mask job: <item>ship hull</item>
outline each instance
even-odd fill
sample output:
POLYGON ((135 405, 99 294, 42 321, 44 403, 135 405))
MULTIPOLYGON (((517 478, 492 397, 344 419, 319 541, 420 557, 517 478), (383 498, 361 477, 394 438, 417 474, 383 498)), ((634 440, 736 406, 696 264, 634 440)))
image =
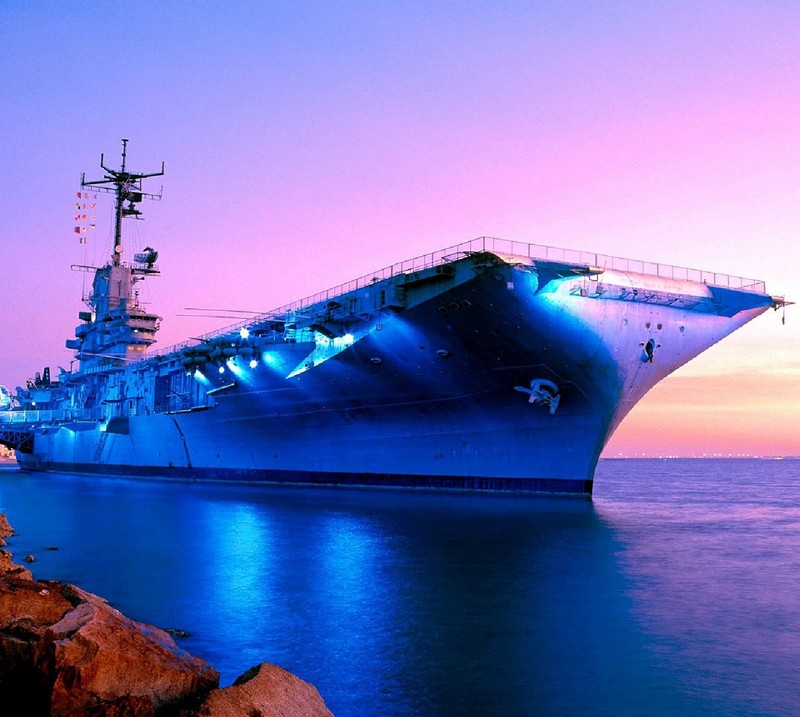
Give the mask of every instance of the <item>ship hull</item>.
POLYGON ((81 426, 62 424, 36 431, 32 452, 17 455, 22 468, 193 480, 591 494, 594 470, 603 446, 627 413, 648 390, 670 372, 771 306, 772 298, 760 293, 715 290, 694 282, 607 271, 602 283, 549 263, 506 259, 476 270, 476 262, 455 262, 453 274, 407 289, 404 306, 390 310, 380 306, 357 326, 345 347, 334 348, 317 334, 316 342, 289 342, 266 349, 254 369, 234 359, 225 374, 208 373, 213 404, 163 412, 136 411, 81 426), (553 387, 550 394, 536 390, 543 385, 553 387))

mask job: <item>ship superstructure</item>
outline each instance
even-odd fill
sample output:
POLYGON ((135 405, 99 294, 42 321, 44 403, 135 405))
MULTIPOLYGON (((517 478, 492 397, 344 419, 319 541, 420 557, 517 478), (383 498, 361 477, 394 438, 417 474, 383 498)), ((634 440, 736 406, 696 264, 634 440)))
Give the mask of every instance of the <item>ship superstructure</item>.
POLYGON ((160 198, 160 194, 148 194, 142 190, 142 181, 147 178, 164 175, 164 165, 159 172, 136 173, 126 170, 128 140, 123 139, 121 169, 117 170, 106 166, 102 154, 100 164, 105 173, 104 179, 87 181, 82 174, 81 187, 115 194, 114 242, 110 261, 101 268, 75 266, 74 268, 94 271, 92 289, 86 302, 90 311, 78 313, 82 323, 75 330, 76 338, 66 341, 67 348, 74 349, 82 371, 100 370, 138 359, 154 342, 161 318, 145 310, 139 303, 137 284, 147 276, 159 274, 155 264, 159 254, 149 246, 133 256, 133 263, 123 262, 123 219, 140 219, 141 213, 137 205, 145 198, 160 198))
POLYGON ((155 252, 148 248, 127 265, 122 260, 121 225, 125 216, 138 216, 142 179, 160 174, 128 174, 123 150, 122 170, 107 169, 105 179, 86 184, 111 187, 116 194, 117 237, 111 262, 96 270, 89 311, 67 345, 76 351, 79 369, 17 389, 15 410, 0 412, 0 441, 15 447, 22 468, 147 475, 171 478, 318 484, 455 488, 591 494, 595 466, 605 443, 636 402, 669 373, 764 311, 785 305, 783 298, 767 294, 762 281, 484 237, 400 263, 319 294, 164 350, 143 352, 154 341, 160 318, 139 307, 135 283, 157 273, 155 252))

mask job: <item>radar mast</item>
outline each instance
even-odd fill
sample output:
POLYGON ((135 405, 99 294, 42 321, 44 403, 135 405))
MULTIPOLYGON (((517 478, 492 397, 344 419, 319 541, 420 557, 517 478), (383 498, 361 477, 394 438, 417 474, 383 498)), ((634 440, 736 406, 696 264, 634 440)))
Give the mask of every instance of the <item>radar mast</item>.
POLYGON ((148 276, 160 274, 155 264, 159 254, 151 247, 145 247, 143 252, 133 254, 133 262, 123 262, 122 220, 127 217, 142 219, 137 204, 145 198, 159 200, 163 194, 145 193, 142 188, 142 179, 164 175, 164 162, 160 171, 147 173, 130 172, 126 167, 128 139, 122 139, 121 169, 112 169, 106 166, 103 153, 99 163, 105 174, 103 179, 87 181, 83 173, 81 177, 81 187, 116 194, 114 245, 111 260, 102 267, 72 266, 81 270, 95 270, 91 293, 83 299, 91 311, 78 313, 81 324, 75 328, 75 339, 68 339, 65 346, 76 351, 81 370, 99 370, 116 367, 121 363, 140 360, 149 346, 154 342, 162 318, 141 306, 135 284, 148 276))
POLYGON ((141 212, 136 205, 144 199, 160 200, 162 195, 160 190, 157 194, 144 192, 142 188, 142 180, 149 177, 162 176, 164 172, 164 161, 159 172, 143 173, 128 172, 126 168, 126 160, 128 139, 122 138, 122 148, 121 169, 117 170, 107 167, 104 163, 104 154, 101 153, 100 165, 106 174, 105 179, 87 181, 83 172, 81 176, 81 188, 92 187, 97 190, 116 194, 115 210, 115 225, 114 246, 112 254, 112 266, 120 266, 123 251, 122 236, 122 220, 126 217, 141 219, 141 212))

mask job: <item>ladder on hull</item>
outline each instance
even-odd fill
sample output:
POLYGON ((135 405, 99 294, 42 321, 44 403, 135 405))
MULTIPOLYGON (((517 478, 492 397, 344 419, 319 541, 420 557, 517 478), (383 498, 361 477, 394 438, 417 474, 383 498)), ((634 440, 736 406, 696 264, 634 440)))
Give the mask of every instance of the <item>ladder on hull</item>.
POLYGON ((108 432, 102 432, 99 439, 95 452, 94 458, 94 462, 97 463, 101 462, 101 460, 105 445, 108 439, 108 432))

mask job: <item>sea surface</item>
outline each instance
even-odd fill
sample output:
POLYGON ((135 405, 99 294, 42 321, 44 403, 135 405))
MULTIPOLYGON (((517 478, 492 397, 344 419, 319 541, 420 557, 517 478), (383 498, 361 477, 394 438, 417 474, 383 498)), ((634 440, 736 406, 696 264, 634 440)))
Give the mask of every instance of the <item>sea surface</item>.
POLYGON ((800 715, 800 460, 721 459, 717 460, 601 460, 593 500, 384 491, 248 487, 26 473, 10 468, 0 469, 0 512, 6 512, 19 534, 8 541, 17 561, 31 552, 35 577, 68 581, 101 595, 133 619, 190 632, 178 644, 217 667, 226 685, 252 665, 271 660, 314 684, 336 717, 571 715, 800 715))

